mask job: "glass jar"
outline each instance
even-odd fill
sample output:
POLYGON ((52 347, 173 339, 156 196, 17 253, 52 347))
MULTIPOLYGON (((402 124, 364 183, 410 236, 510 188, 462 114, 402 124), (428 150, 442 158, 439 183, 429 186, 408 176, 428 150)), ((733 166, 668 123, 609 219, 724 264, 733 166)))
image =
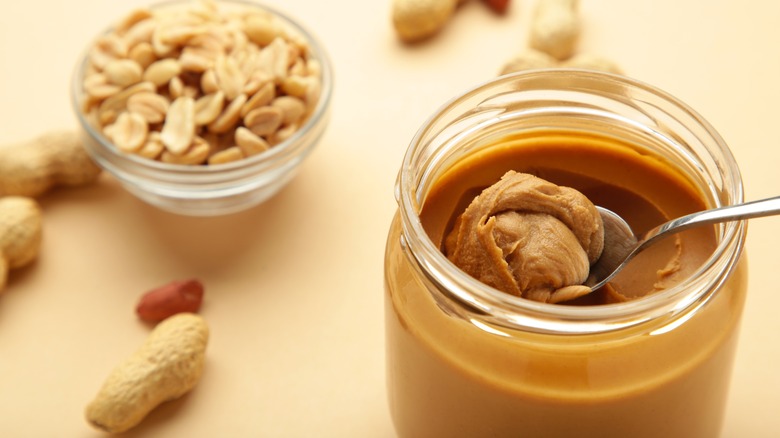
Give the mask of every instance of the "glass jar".
POLYGON ((462 94, 440 108, 416 134, 404 158, 395 189, 399 208, 390 228, 385 259, 388 406, 400 437, 512 436, 535 437, 714 437, 720 432, 746 289, 746 266, 743 251, 746 223, 732 222, 713 227, 714 247, 691 274, 672 287, 634 301, 590 306, 575 306, 541 303, 509 295, 482 284, 453 265, 427 233, 419 214, 438 178, 466 159, 502 147, 497 138, 515 135, 543 138, 554 133, 571 132, 612 139, 614 147, 667 166, 686 180, 709 208, 743 202, 741 176, 732 154, 715 130, 689 106, 653 87, 621 76, 574 70, 546 70, 502 76, 462 94))

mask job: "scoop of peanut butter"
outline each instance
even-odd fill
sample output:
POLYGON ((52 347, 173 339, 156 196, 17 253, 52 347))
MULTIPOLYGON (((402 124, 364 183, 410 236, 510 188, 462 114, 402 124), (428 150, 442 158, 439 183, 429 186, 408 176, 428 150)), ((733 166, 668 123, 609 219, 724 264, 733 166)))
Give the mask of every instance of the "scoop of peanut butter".
POLYGON ((589 275, 590 265, 600 257, 605 242, 601 218, 594 205, 581 193, 571 188, 556 185, 533 175, 509 171, 496 183, 477 196, 459 217, 444 242, 444 252, 454 264, 483 283, 510 294, 538 301, 554 303, 570 300, 592 292, 590 288, 583 285, 589 275))

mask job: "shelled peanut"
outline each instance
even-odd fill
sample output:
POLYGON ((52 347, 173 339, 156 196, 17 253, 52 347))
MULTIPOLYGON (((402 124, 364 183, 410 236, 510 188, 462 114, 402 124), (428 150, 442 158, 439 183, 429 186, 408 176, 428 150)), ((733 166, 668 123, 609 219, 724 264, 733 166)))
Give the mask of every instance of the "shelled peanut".
POLYGON ((94 43, 89 52, 83 83, 86 98, 83 109, 90 119, 119 150, 168 163, 189 164, 215 164, 241 159, 261 152, 285 140, 297 131, 316 106, 321 90, 321 63, 311 56, 311 48, 302 36, 275 15, 250 5, 228 5, 210 1, 194 1, 185 5, 135 10, 94 43))

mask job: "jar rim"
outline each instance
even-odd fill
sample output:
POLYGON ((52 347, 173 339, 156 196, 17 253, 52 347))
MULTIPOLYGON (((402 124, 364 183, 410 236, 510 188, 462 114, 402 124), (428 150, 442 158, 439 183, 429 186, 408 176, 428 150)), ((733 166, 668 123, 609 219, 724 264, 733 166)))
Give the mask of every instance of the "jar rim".
MULTIPOLYGON (((686 116, 687 122, 696 124, 709 139, 707 151, 716 162, 730 196, 729 204, 743 202, 742 181, 738 166, 729 148, 719 134, 705 119, 689 106, 672 95, 646 83, 620 75, 576 69, 543 69, 514 73, 485 81, 452 98, 437 109, 415 134, 404 157, 395 188, 395 194, 399 207, 402 243, 414 266, 451 301, 456 301, 469 316, 501 327, 550 333, 595 334, 626 328, 661 319, 668 320, 676 318, 707 300, 717 285, 721 284, 734 268, 744 245, 746 227, 744 221, 735 221, 722 224, 715 250, 699 269, 680 283, 668 289, 636 300, 595 306, 570 306, 539 302, 515 296, 486 285, 458 268, 440 251, 425 231, 419 217, 425 193, 418 192, 421 180, 415 170, 421 148, 426 146, 425 140, 432 127, 458 105, 475 98, 480 103, 485 102, 479 98, 490 96, 490 91, 513 82, 519 92, 526 91, 520 86, 542 79, 544 83, 559 87, 576 84, 578 92, 604 91, 604 88, 587 89, 594 84, 607 84, 653 96, 686 116)), ((715 201, 720 207, 721 199, 715 195, 715 201)))

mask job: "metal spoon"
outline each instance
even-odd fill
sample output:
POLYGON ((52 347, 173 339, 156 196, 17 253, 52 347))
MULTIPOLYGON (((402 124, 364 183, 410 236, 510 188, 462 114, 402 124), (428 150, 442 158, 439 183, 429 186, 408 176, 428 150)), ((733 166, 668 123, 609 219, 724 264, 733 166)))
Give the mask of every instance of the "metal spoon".
POLYGON ((671 220, 648 231, 641 240, 634 234, 630 227, 619 215, 605 208, 596 206, 604 223, 604 249, 598 261, 591 267, 590 276, 586 284, 595 290, 603 286, 622 270, 634 256, 656 242, 675 233, 697 226, 780 214, 780 196, 746 203, 706 210, 694 213, 671 220))

